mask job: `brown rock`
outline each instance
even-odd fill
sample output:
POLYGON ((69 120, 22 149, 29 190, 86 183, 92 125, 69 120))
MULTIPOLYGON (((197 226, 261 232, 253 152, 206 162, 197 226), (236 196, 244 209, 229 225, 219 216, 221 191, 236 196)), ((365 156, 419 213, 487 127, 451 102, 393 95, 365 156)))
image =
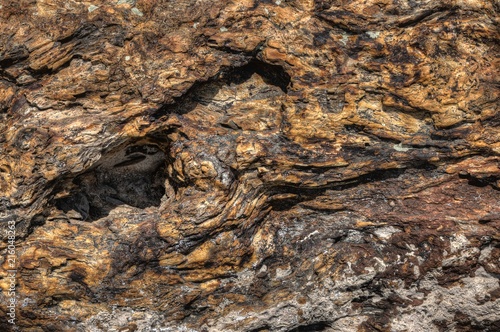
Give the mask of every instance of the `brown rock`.
POLYGON ((488 1, 270 1, 190 1, 108 0, 98 1, 0 1, 0 224, 4 240, 0 246, 0 330, 27 331, 432 331, 498 330, 500 322, 499 276, 500 256, 500 125, 498 109, 499 5, 488 1))

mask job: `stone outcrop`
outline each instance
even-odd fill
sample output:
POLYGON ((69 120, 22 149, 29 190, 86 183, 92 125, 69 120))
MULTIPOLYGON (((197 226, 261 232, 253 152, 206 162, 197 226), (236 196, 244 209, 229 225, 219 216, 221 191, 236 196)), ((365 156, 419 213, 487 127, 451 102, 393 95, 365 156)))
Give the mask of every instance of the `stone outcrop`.
POLYGON ((500 331, 500 224, 499 5, 497 1, 356 0, 352 1, 295 0, 186 1, 120 0, 86 1, 74 0, 0 0, 0 226, 2 233, 0 279, 0 330, 32 331, 500 331), (9 270, 15 270, 15 325, 9 323, 9 270), (15 266, 9 266, 9 226, 15 224, 15 266))

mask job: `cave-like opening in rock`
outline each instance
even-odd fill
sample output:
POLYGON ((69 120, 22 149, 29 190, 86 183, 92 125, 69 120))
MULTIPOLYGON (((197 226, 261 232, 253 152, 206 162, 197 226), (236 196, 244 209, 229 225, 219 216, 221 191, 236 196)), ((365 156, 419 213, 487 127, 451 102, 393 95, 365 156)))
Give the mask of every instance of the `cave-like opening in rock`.
POLYGON ((254 74, 258 74, 267 85, 279 88, 280 93, 286 94, 291 84, 291 76, 286 72, 282 66, 269 64, 256 59, 253 59, 246 64, 238 67, 223 67, 217 74, 206 81, 194 83, 182 96, 175 99, 175 103, 166 104, 149 114, 151 121, 157 120, 166 115, 171 113, 186 114, 192 111, 199 104, 209 104, 217 94, 222 86, 240 85, 250 80, 254 74))
POLYGON ((241 67, 232 68, 225 73, 221 78, 228 84, 233 83, 240 84, 248 80, 255 73, 261 76, 266 84, 279 87, 286 94, 291 81, 290 75, 279 65, 273 65, 254 59, 247 64, 241 67))
POLYGON ((149 141, 129 141, 110 151, 104 153, 100 160, 89 170, 79 175, 72 180, 70 194, 56 200, 56 207, 72 218, 90 221, 107 216, 112 209, 123 204, 142 209, 153 206, 159 206, 162 198, 165 194, 165 187, 166 175, 165 171, 166 163, 166 157, 162 145, 149 141))

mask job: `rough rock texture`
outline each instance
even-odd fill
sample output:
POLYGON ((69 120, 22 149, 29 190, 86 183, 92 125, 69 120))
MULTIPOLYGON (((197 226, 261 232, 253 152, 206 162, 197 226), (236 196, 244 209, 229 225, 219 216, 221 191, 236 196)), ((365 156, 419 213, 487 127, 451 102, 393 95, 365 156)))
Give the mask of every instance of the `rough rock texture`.
MULTIPOLYGON (((4 239, 9 221, 16 221, 17 314, 15 327, 7 322, 7 293, 0 294, 0 330, 30 331, 500 331, 500 227, 499 2, 494 0, 336 0, 242 0, 234 1, 102 0, 0 0, 0 225, 4 239)), ((7 241, 1 242, 0 286, 8 289, 7 241)))

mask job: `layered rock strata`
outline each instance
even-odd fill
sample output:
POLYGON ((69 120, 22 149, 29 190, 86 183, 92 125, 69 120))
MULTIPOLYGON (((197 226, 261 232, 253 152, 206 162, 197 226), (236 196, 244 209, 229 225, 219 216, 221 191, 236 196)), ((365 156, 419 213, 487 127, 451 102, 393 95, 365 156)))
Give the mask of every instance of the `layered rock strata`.
POLYGON ((499 4, 494 1, 319 0, 167 1, 0 0, 0 225, 2 233, 0 280, 0 329, 26 331, 496 331, 500 330, 500 225, 499 4), (9 270, 15 270, 15 325, 9 323, 9 270), (9 266, 9 229, 15 223, 15 265, 9 266))

